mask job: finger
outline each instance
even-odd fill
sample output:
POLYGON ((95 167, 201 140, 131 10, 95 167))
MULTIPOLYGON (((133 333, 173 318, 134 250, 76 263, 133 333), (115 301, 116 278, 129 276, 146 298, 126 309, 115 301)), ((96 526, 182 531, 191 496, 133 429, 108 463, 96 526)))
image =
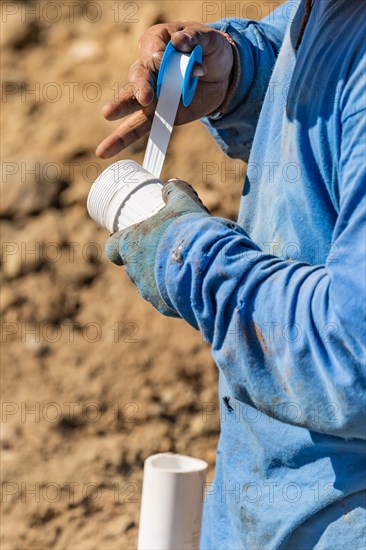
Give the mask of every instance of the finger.
POLYGON ((204 76, 207 74, 207 68, 205 64, 198 62, 196 62, 193 67, 191 74, 191 76, 195 77, 199 77, 204 76))
POLYGON ((133 83, 134 89, 134 94, 137 100, 142 106, 146 107, 151 104, 155 97, 155 93, 156 75, 155 75, 140 63, 136 63, 131 66, 129 73, 129 81, 133 83))
POLYGON ((151 104, 155 96, 154 87, 155 89, 155 78, 149 71, 140 64, 137 63, 131 66, 129 73, 129 82, 125 84, 120 91, 117 99, 106 104, 103 108, 103 114, 107 120, 114 120, 133 113, 140 109, 141 106, 145 107, 151 104))
POLYGON ((102 109, 103 116, 109 121, 113 121, 133 113, 142 108, 135 96, 134 90, 134 86, 128 82, 128 85, 125 85, 119 94, 119 98, 111 101, 104 105, 102 109))
POLYGON ((138 49, 141 62, 148 70, 156 73, 159 69, 165 49, 173 34, 178 31, 184 28, 184 23, 178 21, 173 23, 156 25, 150 28, 147 32, 143 34, 139 41, 138 49))
POLYGON ((97 147, 96 151, 96 155, 101 158, 106 159, 115 155, 145 135, 150 130, 152 122, 152 115, 141 110, 124 120, 120 126, 97 147))
POLYGON ((171 39, 173 46, 180 51, 186 53, 190 53, 197 44, 201 45, 203 52, 203 56, 209 55, 217 50, 219 37, 221 37, 223 44, 226 39, 218 32, 213 32, 212 28, 205 27, 204 25, 197 25, 193 24, 187 24, 183 29, 172 34, 171 39))
POLYGON ((163 199, 166 205, 168 204, 172 197, 172 195, 176 196, 182 192, 184 192, 188 189, 192 189, 190 185, 186 182, 177 178, 173 178, 163 185, 162 194, 163 199))
POLYGON ((185 205, 189 207, 192 203, 191 201, 194 201, 201 208, 208 212, 207 208, 203 204, 200 198, 194 188, 189 184, 183 180, 177 179, 170 179, 163 187, 162 193, 163 199, 167 206, 170 202, 173 205, 179 202, 181 206, 185 205))

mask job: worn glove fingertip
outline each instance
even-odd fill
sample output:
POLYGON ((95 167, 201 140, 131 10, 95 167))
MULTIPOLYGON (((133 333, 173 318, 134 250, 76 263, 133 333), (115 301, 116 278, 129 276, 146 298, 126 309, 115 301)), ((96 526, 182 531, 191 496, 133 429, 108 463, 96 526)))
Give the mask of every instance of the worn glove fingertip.
POLYGON ((120 266, 124 265, 123 262, 122 258, 120 254, 119 241, 117 237, 113 235, 107 240, 105 247, 105 253, 107 257, 110 261, 116 265, 120 266))
POLYGON ((199 196, 193 187, 189 184, 183 180, 177 179, 171 179, 164 185, 162 195, 163 193, 163 198, 166 205, 169 206, 170 201, 174 200, 174 202, 180 201, 182 205, 184 203, 187 207, 189 203, 199 207, 205 212, 209 214, 209 211, 206 207, 202 202, 199 196))
POLYGON ((180 193, 185 188, 190 188, 189 184, 177 178, 173 178, 173 179, 168 180, 163 187, 162 194, 164 202, 167 204, 171 198, 171 195, 180 193))

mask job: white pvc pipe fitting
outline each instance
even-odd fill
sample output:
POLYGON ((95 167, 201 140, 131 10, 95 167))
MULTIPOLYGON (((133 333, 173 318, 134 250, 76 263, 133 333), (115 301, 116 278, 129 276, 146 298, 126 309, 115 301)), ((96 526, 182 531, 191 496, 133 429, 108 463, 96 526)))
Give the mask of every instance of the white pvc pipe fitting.
POLYGON ((159 211, 165 206, 162 196, 162 182, 135 162, 131 160, 122 160, 111 165, 99 175, 91 187, 87 201, 87 209, 92 219, 111 233, 118 231, 145 220, 159 211))
POLYGON ((145 460, 138 544, 138 550, 197 550, 199 546, 204 487, 208 464, 203 460, 181 455, 169 453, 163 453, 151 456, 145 460))

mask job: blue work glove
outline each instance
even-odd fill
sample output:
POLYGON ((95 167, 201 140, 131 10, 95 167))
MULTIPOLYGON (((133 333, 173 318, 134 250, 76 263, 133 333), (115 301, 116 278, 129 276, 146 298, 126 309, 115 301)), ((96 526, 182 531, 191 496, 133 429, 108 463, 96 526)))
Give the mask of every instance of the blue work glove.
POLYGON ((201 214, 205 216, 211 215, 204 206, 195 191, 190 185, 183 181, 176 179, 170 181, 165 184, 162 191, 163 199, 166 205, 161 211, 146 220, 121 231, 114 233, 108 240, 106 244, 106 254, 109 260, 118 265, 124 265, 129 278, 136 286, 141 296, 148 301, 161 313, 168 316, 177 317, 177 313, 164 302, 159 293, 156 282, 155 273, 155 267, 157 251, 167 229, 176 219, 189 214, 201 214))

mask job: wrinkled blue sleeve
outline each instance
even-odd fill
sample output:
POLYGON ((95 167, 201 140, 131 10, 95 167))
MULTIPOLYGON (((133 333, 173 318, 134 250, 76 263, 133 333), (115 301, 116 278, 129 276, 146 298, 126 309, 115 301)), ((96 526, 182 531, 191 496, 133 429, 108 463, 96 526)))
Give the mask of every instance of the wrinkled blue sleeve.
POLYGON ((227 220, 194 214, 181 217, 170 226, 160 246, 156 269, 159 291, 164 300, 195 328, 200 330, 212 347, 214 360, 225 377, 233 397, 271 414, 279 420, 288 421, 281 413, 287 409, 274 404, 296 404, 305 412, 298 424, 311 430, 348 438, 352 437, 365 438, 366 417, 365 326, 366 265, 365 258, 366 220, 365 196, 366 180, 365 149, 365 109, 351 112, 342 120, 342 139, 339 165, 340 211, 333 235, 333 246, 325 265, 310 265, 296 261, 285 260, 263 253, 240 226, 227 220), (329 408, 329 414, 318 418, 313 411, 320 402, 329 408))
POLYGON ((201 119, 225 153, 229 156, 247 161, 249 154, 262 104, 279 50, 282 44, 285 32, 298 6, 299 1, 290 1, 277 8, 267 17, 261 21, 233 19, 223 19, 211 25, 215 29, 225 32, 231 36, 237 46, 240 58, 241 78, 236 94, 227 110, 227 114, 218 120, 213 120, 208 117, 201 119))

